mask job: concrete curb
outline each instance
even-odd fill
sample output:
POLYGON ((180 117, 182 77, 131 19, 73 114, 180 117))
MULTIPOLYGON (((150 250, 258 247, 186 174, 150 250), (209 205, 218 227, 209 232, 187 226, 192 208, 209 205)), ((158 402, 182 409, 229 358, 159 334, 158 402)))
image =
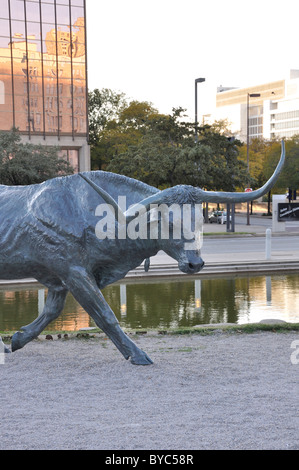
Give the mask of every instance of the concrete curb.
POLYGON ((181 272, 175 264, 164 264, 151 266, 148 272, 145 272, 143 266, 141 266, 129 272, 125 278, 126 279, 148 279, 156 277, 169 277, 173 276, 180 277, 186 276, 186 279, 193 278, 203 278, 208 276, 211 277, 232 274, 260 274, 290 272, 299 272, 299 260, 291 261, 273 261, 253 261, 252 262, 244 261, 231 263, 219 262, 220 263, 207 262, 204 268, 200 273, 193 275, 187 275, 181 272))
MULTIPOLYGON (((204 239, 219 239, 223 238, 224 239, 233 238, 260 237, 265 238, 265 231, 263 232, 242 233, 234 232, 218 232, 213 233, 209 232, 207 234, 203 233, 204 239)), ((271 235, 273 237, 280 237, 299 236, 299 231, 297 232, 272 232, 271 235)))
MULTIPOLYGON (((126 275, 124 279, 129 281, 136 280, 146 281, 154 278, 169 277, 176 277, 189 279, 211 277, 229 275, 252 274, 263 275, 261 274, 286 273, 299 273, 299 260, 284 260, 274 261, 276 260, 262 261, 257 260, 255 261, 223 262, 206 262, 204 269, 199 274, 189 275, 183 273, 179 270, 176 262, 172 263, 164 263, 151 265, 149 271, 145 273, 143 265, 142 265, 131 271, 126 275)), ((19 286, 22 288, 30 287, 34 285, 40 286, 44 288, 38 281, 32 278, 17 280, 0 280, 0 288, 4 289, 10 286, 19 286)))
MULTIPOLYGON (((123 279, 127 281, 142 280, 143 282, 157 278, 177 277, 182 279, 185 275, 186 280, 195 278, 199 279, 209 277, 246 274, 258 274, 256 275, 279 273, 299 273, 299 259, 297 260, 268 260, 262 261, 258 260, 250 261, 220 262, 206 262, 204 269, 199 273, 192 275, 188 275, 183 273, 179 270, 176 262, 170 263, 152 264, 148 272, 144 272, 144 266, 142 265, 131 271, 123 279)), ((17 286, 24 289, 33 285, 44 287, 36 280, 31 278, 16 280, 0 280, 0 289, 4 289, 17 286)))

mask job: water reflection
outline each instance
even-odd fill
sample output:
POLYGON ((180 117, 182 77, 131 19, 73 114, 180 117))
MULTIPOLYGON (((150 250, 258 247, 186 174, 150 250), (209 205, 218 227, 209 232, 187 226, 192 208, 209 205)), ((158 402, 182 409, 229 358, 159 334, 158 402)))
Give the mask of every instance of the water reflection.
MULTIPOLYGON (((140 283, 123 283, 110 286, 103 290, 103 294, 123 327, 134 328, 161 328, 185 326, 191 326, 209 323, 238 323, 257 322, 265 318, 273 318, 280 319, 290 322, 299 322, 299 275, 284 275, 280 276, 265 276, 187 280, 183 279, 140 283)), ((29 287, 6 290, 3 287, 0 291, 0 330, 17 330, 22 326, 31 322, 41 313, 45 300, 46 292, 43 288, 29 287)), ((55 329, 76 330, 94 325, 93 321, 69 293, 62 315, 48 327, 55 329)))
POLYGON ((270 276, 266 276, 266 295, 267 305, 271 305, 272 297, 272 285, 271 278, 270 276))
POLYGON ((120 287, 120 312, 122 316, 125 316, 127 313, 127 299, 126 284, 121 284, 120 287))
POLYGON ((200 313, 201 311, 201 280, 197 279, 194 281, 195 287, 195 307, 196 311, 200 313))

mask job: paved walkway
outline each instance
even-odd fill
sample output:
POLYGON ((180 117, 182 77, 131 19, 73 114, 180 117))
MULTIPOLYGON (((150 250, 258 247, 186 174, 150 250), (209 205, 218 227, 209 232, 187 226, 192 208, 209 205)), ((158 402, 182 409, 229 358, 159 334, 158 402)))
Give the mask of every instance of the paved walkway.
MULTIPOLYGON (((287 243, 282 251, 272 251, 270 260, 266 260, 265 252, 248 252, 232 253, 220 249, 215 253, 204 253, 203 247, 203 256, 205 263, 205 268, 201 271, 200 276, 215 274, 263 272, 294 271, 299 272, 299 245, 297 250, 287 250, 287 243)), ((241 223, 235 225, 235 233, 226 233, 226 225, 211 223, 204 224, 204 240, 211 238, 218 239, 220 248, 224 239, 240 237, 266 237, 266 232, 267 228, 272 228, 271 219, 260 216, 251 216, 250 221, 250 226, 246 224, 246 215, 240 217, 239 215, 238 219, 241 223)), ((174 275, 179 275, 181 274, 177 267, 177 261, 176 261, 161 251, 157 255, 151 258, 150 263, 150 269, 148 273, 144 273, 143 265, 127 275, 128 278, 174 275)), ((286 237, 295 236, 299 236, 299 223, 294 223, 286 224, 286 232, 271 233, 271 237, 281 236, 286 237)))
MULTIPOLYGON (((247 225, 247 219, 246 215, 242 214, 238 214, 237 220, 241 223, 235 223, 235 232, 230 235, 236 236, 243 233, 259 236, 265 235, 266 228, 270 228, 272 231, 272 218, 270 217, 259 216, 255 215, 250 217, 250 225, 247 225)), ((213 223, 204 223, 204 233, 211 234, 222 234, 225 236, 229 235, 226 231, 226 225, 219 224, 213 223)), ((286 230, 281 232, 273 233, 272 236, 278 236, 299 235, 299 221, 297 222, 285 222, 285 226, 286 230)))

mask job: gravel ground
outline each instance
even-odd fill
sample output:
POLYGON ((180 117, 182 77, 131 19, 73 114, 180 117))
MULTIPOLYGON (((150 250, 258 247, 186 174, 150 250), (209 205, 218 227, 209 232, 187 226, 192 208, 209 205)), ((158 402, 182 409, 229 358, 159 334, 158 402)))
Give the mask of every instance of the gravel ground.
POLYGON ((291 363, 292 342, 299 339, 298 333, 282 333, 262 332, 251 334, 219 333, 207 336, 193 335, 177 336, 150 334, 132 338, 155 362, 150 366, 135 366, 123 358, 111 342, 102 336, 93 339, 35 340, 21 350, 5 355, 5 363, 0 366, 1 390, 1 416, 0 449, 40 449, 165 450, 232 449, 282 449, 291 450, 299 448, 298 431, 298 388, 299 364, 291 363))

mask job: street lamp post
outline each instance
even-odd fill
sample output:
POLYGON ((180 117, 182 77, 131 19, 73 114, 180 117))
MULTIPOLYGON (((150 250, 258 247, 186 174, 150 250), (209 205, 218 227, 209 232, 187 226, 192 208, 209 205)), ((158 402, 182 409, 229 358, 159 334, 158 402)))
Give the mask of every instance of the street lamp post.
MULTIPOLYGON (((195 79, 195 143, 199 142, 198 141, 197 129, 198 119, 197 110, 198 112, 197 99, 197 84, 200 83, 205 82, 205 78, 199 78, 195 79)), ((208 204, 206 201, 205 206, 205 222, 208 222, 208 204)))
POLYGON ((197 109, 197 84, 205 81, 205 78, 199 78, 195 79, 195 141, 196 143, 198 139, 197 132, 197 126, 198 122, 197 109))
MULTIPOLYGON (((249 174, 249 99, 252 98, 256 98, 261 96, 260 93, 248 93, 247 96, 247 169, 249 174)), ((250 225, 249 204, 249 202, 247 202, 247 225, 250 225)), ((250 182, 248 182, 248 187, 250 184, 250 182)))

